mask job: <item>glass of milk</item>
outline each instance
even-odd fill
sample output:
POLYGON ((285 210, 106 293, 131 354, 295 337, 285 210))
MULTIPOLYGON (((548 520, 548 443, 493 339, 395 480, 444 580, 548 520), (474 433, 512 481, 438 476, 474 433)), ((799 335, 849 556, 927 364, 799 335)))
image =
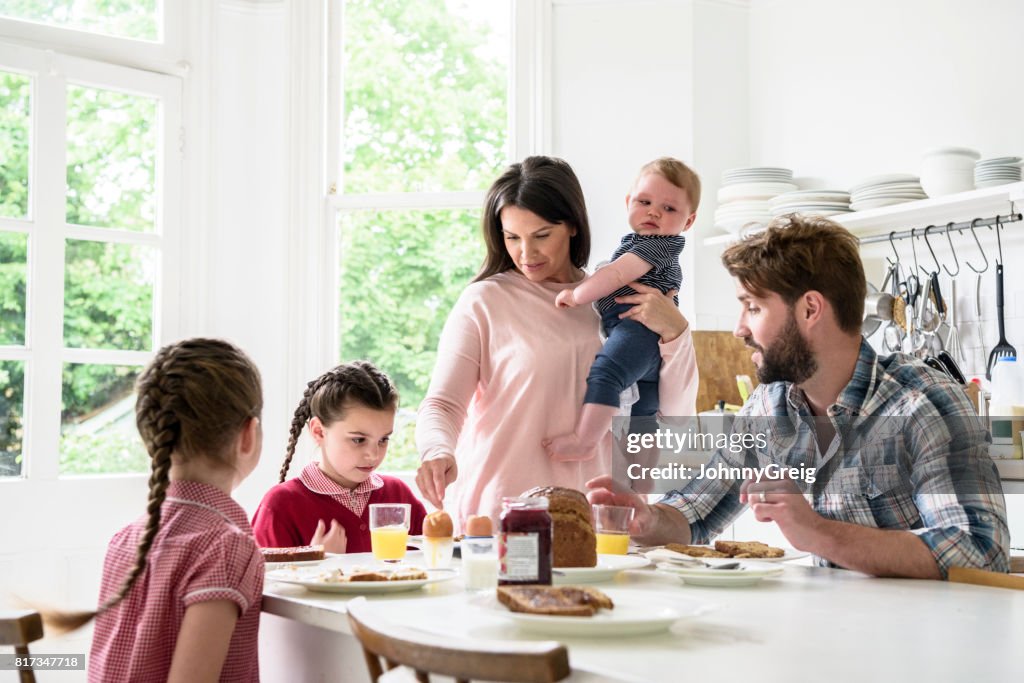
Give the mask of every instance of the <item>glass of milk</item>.
POLYGON ((463 579, 467 590, 476 591, 484 591, 495 590, 497 583, 498 563, 496 549, 493 537, 467 537, 462 538, 461 545, 461 563, 463 579))

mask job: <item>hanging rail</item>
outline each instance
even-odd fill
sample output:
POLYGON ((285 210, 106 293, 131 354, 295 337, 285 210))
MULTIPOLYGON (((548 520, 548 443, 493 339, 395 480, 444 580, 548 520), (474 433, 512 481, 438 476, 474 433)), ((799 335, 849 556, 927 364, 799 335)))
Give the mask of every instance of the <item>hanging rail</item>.
MULTIPOLYGON (((939 224, 932 226, 930 232, 932 236, 945 234, 951 231, 961 232, 973 228, 990 227, 1000 223, 1001 225, 1024 220, 1024 215, 1016 212, 1005 215, 979 220, 945 224, 939 224)), ((917 228, 859 239, 861 245, 896 240, 907 239, 913 237, 921 237, 927 228, 917 228)))

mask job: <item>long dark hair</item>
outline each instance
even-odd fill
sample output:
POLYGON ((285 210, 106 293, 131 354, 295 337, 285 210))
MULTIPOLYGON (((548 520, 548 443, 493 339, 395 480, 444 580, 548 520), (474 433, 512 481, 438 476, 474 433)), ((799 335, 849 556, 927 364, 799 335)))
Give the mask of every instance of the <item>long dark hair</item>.
POLYGON ((570 241, 570 260, 576 268, 584 268, 589 258, 591 241, 589 224, 583 191, 577 177, 568 163, 559 158, 543 156, 530 156, 519 163, 511 164, 489 189, 485 201, 482 222, 483 236, 487 251, 483 264, 474 282, 516 267, 504 244, 500 212, 507 206, 514 206, 530 211, 553 224, 564 224, 577 231, 570 241))
POLYGON ((263 403, 260 374, 255 364, 244 352, 227 342, 215 339, 193 338, 163 347, 137 380, 136 425, 151 459, 147 509, 148 519, 137 548, 135 563, 116 593, 95 611, 68 613, 43 609, 44 621, 59 632, 74 630, 123 600, 147 566, 147 558, 160 527, 162 505, 166 497, 173 452, 183 462, 200 458, 207 458, 228 468, 235 465, 229 452, 231 445, 252 418, 260 418, 263 403))
POLYGON ((312 417, 317 417, 326 426, 343 419, 345 412, 354 405, 376 410, 397 409, 399 400, 397 389, 386 374, 367 361, 354 361, 331 369, 307 384, 304 394, 293 416, 285 458, 279 476, 279 481, 283 483, 286 479, 298 440, 305 426, 312 417))

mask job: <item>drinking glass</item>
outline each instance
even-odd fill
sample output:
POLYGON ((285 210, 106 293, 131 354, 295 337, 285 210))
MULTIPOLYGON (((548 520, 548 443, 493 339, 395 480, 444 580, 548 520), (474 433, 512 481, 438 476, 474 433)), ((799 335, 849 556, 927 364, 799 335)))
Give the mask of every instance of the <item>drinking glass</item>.
POLYGON ((634 508, 626 506, 598 505, 594 504, 592 508, 592 513, 597 540, 597 553, 623 555, 627 554, 629 542, 629 526, 634 514, 634 508))
POLYGON ((411 512, 411 504, 403 504, 387 503, 387 504, 370 504, 370 526, 372 551, 375 558, 385 562, 399 562, 404 558, 408 540, 411 512))

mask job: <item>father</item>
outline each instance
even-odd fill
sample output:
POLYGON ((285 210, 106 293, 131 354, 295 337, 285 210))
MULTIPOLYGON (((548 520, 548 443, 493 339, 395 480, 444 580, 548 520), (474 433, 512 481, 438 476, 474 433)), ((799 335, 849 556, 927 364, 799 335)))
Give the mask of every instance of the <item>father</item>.
POLYGON ((695 479, 650 506, 636 493, 622 493, 610 475, 589 481, 591 502, 633 505, 636 511, 632 532, 641 543, 707 543, 724 530, 749 504, 757 521, 775 522, 793 547, 815 553, 821 566, 838 566, 875 575, 941 579, 953 565, 1008 571, 1009 530, 998 472, 988 455, 988 433, 960 386, 913 357, 897 354, 880 358, 860 334, 866 285, 856 237, 828 219, 793 215, 776 218, 766 230, 728 247, 721 259, 734 280, 742 310, 734 334, 755 350, 752 356, 760 383, 737 417, 739 429, 763 431, 765 438, 741 454, 722 449, 714 455, 707 468, 778 465, 816 467, 818 479, 806 493, 791 479, 732 481, 695 479))

